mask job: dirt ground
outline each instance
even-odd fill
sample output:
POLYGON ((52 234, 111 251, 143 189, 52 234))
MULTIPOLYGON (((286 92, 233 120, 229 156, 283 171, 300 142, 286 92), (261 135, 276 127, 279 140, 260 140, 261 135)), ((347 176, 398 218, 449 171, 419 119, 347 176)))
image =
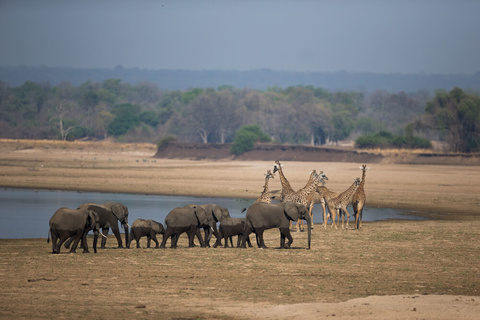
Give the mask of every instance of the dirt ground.
MULTIPOLYGON (((417 210, 434 220, 420 221, 388 221, 364 223, 362 230, 336 230, 315 225, 312 236, 312 250, 306 250, 306 233, 294 233, 293 249, 279 250, 278 230, 270 230, 266 235, 267 250, 257 249, 187 248, 186 237, 181 236, 178 249, 146 249, 146 240, 142 239, 142 249, 114 249, 115 239, 109 239, 106 249, 97 253, 52 255, 46 239, 0 239, 1 266, 0 319, 88 318, 117 319, 136 318, 143 319, 314 319, 477 319, 480 312, 480 209, 480 166, 394 164, 385 161, 369 165, 365 187, 368 206, 392 207, 417 210)), ((0 187, 8 187, 182 195, 256 198, 263 189, 264 173, 273 167, 273 161, 258 161, 155 159, 156 146, 103 143, 62 143, 27 141, 0 141, 0 187)), ((303 187, 312 169, 323 170, 328 177, 327 188, 343 192, 360 173, 358 162, 315 162, 285 161, 284 172, 295 189, 303 187)), ((280 190, 280 183, 278 177, 269 184, 272 190, 280 190)))

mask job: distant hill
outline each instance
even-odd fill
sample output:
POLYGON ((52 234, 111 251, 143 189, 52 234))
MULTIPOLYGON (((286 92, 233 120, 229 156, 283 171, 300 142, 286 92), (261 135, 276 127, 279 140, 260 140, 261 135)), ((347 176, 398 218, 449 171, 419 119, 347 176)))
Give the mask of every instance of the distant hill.
POLYGON ((437 89, 451 90, 455 86, 465 89, 470 89, 480 91, 480 71, 473 74, 392 74, 333 72, 299 72, 275 71, 268 69, 263 69, 247 71, 232 71, 210 70, 195 71, 189 70, 150 70, 134 68, 125 68, 118 66, 112 69, 96 69, 45 67, 33 67, 19 66, 17 67, 0 67, 0 80, 5 82, 12 86, 22 85, 25 81, 42 82, 48 82, 53 85, 63 82, 69 82, 73 85, 77 86, 87 81, 100 82, 112 78, 120 79, 124 82, 134 84, 141 82, 150 82, 158 85, 161 89, 172 90, 182 90, 194 88, 217 88, 223 85, 230 85, 236 88, 248 88, 262 90, 276 86, 282 88, 300 85, 311 85, 315 87, 321 87, 330 91, 351 91, 372 92, 376 90, 383 90, 391 92, 413 92, 423 88, 432 92, 437 89))

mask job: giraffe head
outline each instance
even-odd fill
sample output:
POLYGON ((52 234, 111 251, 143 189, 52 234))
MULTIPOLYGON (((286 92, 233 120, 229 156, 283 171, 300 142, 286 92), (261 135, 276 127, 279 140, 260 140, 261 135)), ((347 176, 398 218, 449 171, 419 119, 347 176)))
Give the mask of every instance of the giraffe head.
POLYGON ((271 172, 271 170, 267 170, 267 173, 265 175, 267 179, 273 178, 275 177, 274 173, 271 172))
POLYGON ((276 160, 275 163, 274 167, 273 172, 274 173, 280 170, 283 165, 279 163, 281 162, 278 160, 276 160))
POLYGON ((370 168, 366 166, 368 165, 365 164, 363 165, 362 166, 361 164, 360 169, 364 172, 370 168))
POLYGON ((357 177, 358 178, 354 178, 354 183, 356 186, 360 185, 361 181, 362 181, 362 179, 357 177))
POLYGON ((318 175, 318 180, 319 184, 321 182, 323 186, 325 184, 325 180, 328 180, 328 177, 323 173, 325 172, 321 171, 320 172, 318 175))

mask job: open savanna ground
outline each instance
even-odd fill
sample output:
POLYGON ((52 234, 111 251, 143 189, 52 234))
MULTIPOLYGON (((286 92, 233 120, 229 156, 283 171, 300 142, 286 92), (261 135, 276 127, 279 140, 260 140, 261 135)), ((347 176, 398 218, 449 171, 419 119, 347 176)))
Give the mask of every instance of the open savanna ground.
POLYGON ((289 319, 293 317, 302 319, 323 318, 335 315, 340 319, 476 319, 480 311, 480 221, 389 221, 385 222, 365 223, 362 231, 325 229, 318 227, 314 229, 311 250, 306 250, 306 233, 294 233, 293 249, 280 251, 278 230, 271 230, 265 234, 268 249, 187 248, 186 235, 181 236, 178 249, 146 249, 146 239, 141 240, 142 249, 114 249, 115 241, 113 237, 107 241, 107 249, 88 254, 51 254, 51 245, 44 239, 0 240, 2 284, 0 315, 2 319, 33 318, 37 319, 72 318, 128 319, 135 318, 162 319, 289 319))
MULTIPOLYGON (((267 249, 186 248, 186 236, 181 236, 178 249, 147 249, 143 238, 142 249, 112 249, 116 242, 111 236, 105 249, 97 253, 52 255, 47 239, 1 239, 0 319, 32 318, 85 318, 122 319, 131 318, 166 319, 249 319, 326 318, 335 315, 337 319, 476 319, 480 313, 480 218, 480 166, 395 164, 388 160, 369 164, 365 186, 367 205, 411 209, 436 220, 420 221, 389 221, 365 223, 361 231, 325 229, 316 224, 312 236, 312 250, 306 250, 306 233, 294 233, 293 250, 279 250, 279 230, 267 231, 267 249)), ((256 198, 263 189, 264 173, 273 167, 273 161, 201 160, 152 158, 157 149, 152 144, 126 144, 86 142, 0 141, 0 186, 5 187, 180 195, 256 198)), ((323 170, 328 177, 327 187, 337 192, 346 189, 361 172, 353 158, 351 162, 314 162, 284 161, 284 172, 295 189, 303 188, 312 169, 323 170)), ((280 183, 277 177, 269 183, 272 190, 280 190, 280 183)))

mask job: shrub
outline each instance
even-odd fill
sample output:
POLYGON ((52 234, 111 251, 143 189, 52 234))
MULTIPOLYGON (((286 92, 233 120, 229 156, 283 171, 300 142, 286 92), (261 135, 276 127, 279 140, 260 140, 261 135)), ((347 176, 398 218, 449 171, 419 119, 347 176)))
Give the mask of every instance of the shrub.
POLYGON ((160 140, 157 144, 157 152, 162 150, 167 147, 170 142, 174 142, 178 139, 176 137, 172 135, 168 135, 160 140))
POLYGON ((235 136, 234 141, 230 149, 230 152, 235 155, 239 155, 245 152, 253 150, 255 143, 259 141, 264 142, 270 142, 271 138, 265 133, 261 129, 258 125, 247 125, 242 127, 237 130, 235 136))
POLYGON ((389 148, 422 149, 429 149, 433 147, 430 140, 423 138, 415 136, 410 136, 395 135, 385 131, 381 131, 376 133, 371 133, 360 136, 355 142, 355 146, 360 149, 369 149, 378 148, 382 149, 389 148))

